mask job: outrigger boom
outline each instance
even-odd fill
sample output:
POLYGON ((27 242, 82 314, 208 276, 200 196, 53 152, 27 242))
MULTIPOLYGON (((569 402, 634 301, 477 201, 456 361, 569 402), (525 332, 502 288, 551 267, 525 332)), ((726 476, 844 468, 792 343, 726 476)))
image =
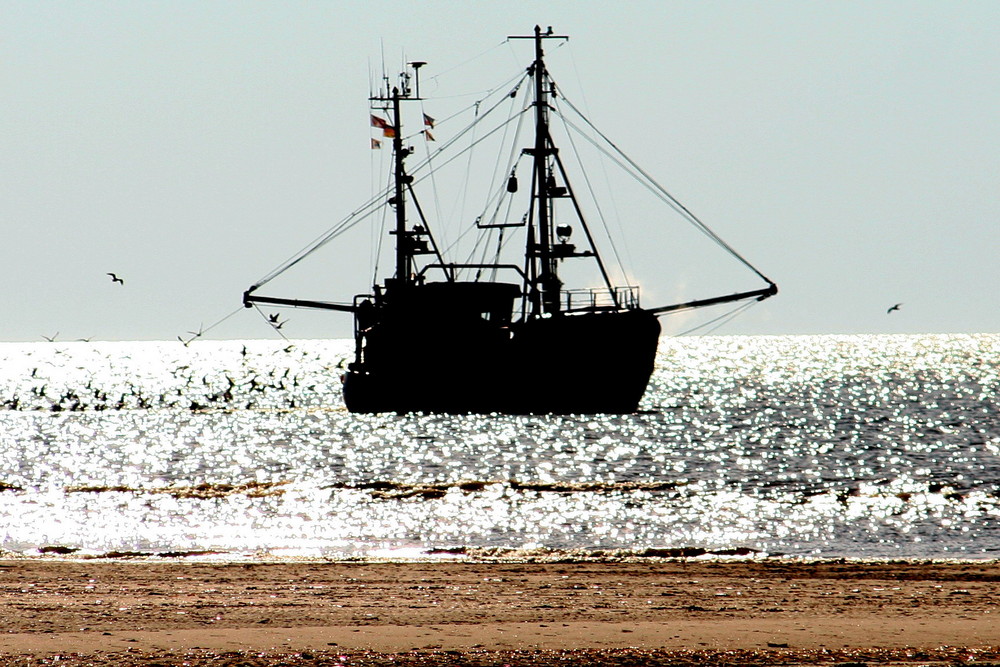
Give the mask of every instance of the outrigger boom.
POLYGON ((243 293, 243 303, 245 308, 250 308, 257 304, 263 304, 320 309, 333 310, 345 312, 356 312, 357 306, 349 304, 341 304, 332 302, 283 298, 262 296, 254 296, 249 289, 243 293))
POLYGON ((777 294, 779 289, 776 284, 770 283, 768 287, 763 289, 738 293, 730 295, 690 301, 683 303, 652 308, 647 311, 657 315, 687 309, 705 307, 749 299, 754 299, 761 301, 777 294))

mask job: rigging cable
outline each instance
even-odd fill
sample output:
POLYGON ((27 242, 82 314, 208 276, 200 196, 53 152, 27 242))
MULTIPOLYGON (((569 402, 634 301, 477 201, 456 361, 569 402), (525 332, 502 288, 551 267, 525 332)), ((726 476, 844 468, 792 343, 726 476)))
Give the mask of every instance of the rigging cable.
POLYGON ((254 283, 248 291, 252 292, 296 265, 304 259, 378 210, 375 206, 380 203, 388 195, 388 191, 383 191, 340 221, 332 228, 317 238, 308 246, 294 255, 282 265, 254 283))
MULTIPOLYGON (((597 197, 593 194, 593 190, 588 180, 588 186, 600 216, 617 262, 619 270, 626 284, 632 282, 625 267, 636 266, 633 261, 628 243, 623 243, 623 249, 625 256, 625 263, 620 257, 597 197)), ((618 238, 627 241, 628 236, 625 232, 614 189, 611 185, 606 163, 601 161, 601 169, 615 225, 617 228, 618 238)), ((574 54, 574 50, 570 47, 568 54, 576 79, 576 86, 580 93, 583 105, 589 107, 589 103, 586 97, 585 88, 574 54)), ((568 40, 559 46, 570 44, 568 40)), ((573 137, 567 132, 571 142, 573 137)), ((586 177, 586 170, 581 170, 586 177)), ((574 143, 574 151, 578 153, 574 143)), ((559 88, 560 97, 563 93, 559 88)), ((562 114, 557 110, 562 119, 562 114)))
MULTIPOLYGON (((507 116, 511 118, 518 117, 518 122, 514 124, 514 139, 510 144, 511 148, 503 172, 503 178, 498 180, 498 175, 501 171, 501 165, 502 153, 498 152, 490 182, 497 184, 494 194, 486 199, 482 212, 477 219, 477 223, 484 218, 494 199, 496 203, 491 220, 495 221, 505 198, 502 194, 507 191, 507 181, 521 153, 517 148, 518 139, 525 115, 519 112, 514 116, 507 116)), ((487 234, 483 234, 483 248, 480 263, 486 264, 489 251, 487 234)), ((507 144, 511 122, 505 122, 503 136, 498 140, 501 147, 507 144)), ((504 235, 501 227, 498 235, 499 241, 495 251, 495 257, 499 257, 504 235)), ((517 108, 516 95, 511 98, 511 107, 517 108)), ((508 203, 508 211, 510 210, 512 199, 509 195, 506 199, 508 203)), ((481 269, 477 274, 477 280, 481 272, 481 269)), ((475 248, 470 255, 474 254, 475 248)))
MULTIPOLYGON (((380 209, 382 214, 381 219, 378 225, 372 225, 371 233, 375 236, 374 249, 374 258, 370 265, 372 270, 372 285, 377 284, 378 265, 379 265, 385 234, 380 233, 385 227, 385 223, 389 210, 388 206, 382 206, 380 209)), ((392 191, 391 176, 387 175, 386 179, 387 183, 383 192, 387 192, 392 191)))
POLYGON ((719 323, 701 335, 707 335, 717 330, 734 319, 745 311, 757 304, 759 300, 753 300, 741 304, 732 310, 708 321, 697 325, 676 335, 677 337, 687 335, 704 327, 717 323, 719 323))
MULTIPOLYGON (((383 202, 391 193, 392 188, 386 188, 337 223, 283 263, 253 284, 248 291, 252 292, 293 267, 318 250, 374 213, 383 202)), ((481 117, 465 128, 431 155, 416 166, 412 173, 422 170, 430 163, 433 157, 448 149, 466 132, 484 119, 502 103, 502 99, 487 110, 481 117)), ((518 75, 520 79, 510 93, 515 93, 527 76, 523 73, 518 75)), ((477 144, 495 132, 499 128, 495 128, 478 140, 477 144)), ((445 166, 452 160, 460 156, 461 152, 438 166, 445 166)), ((490 94, 498 90, 494 89, 490 94)))
MULTIPOLYGON (((431 189, 435 211, 439 213, 442 210, 441 199, 435 175, 436 170, 431 165, 429 172, 431 179, 431 189)), ((432 154, 428 139, 427 128, 426 118, 430 117, 426 112, 423 105, 423 100, 421 97, 420 104, 420 110, 423 117, 425 158, 430 165, 434 156, 432 154)), ((448 118, 441 121, 434 120, 431 129, 436 129, 437 126, 447 122, 448 118)), ((446 227, 442 232, 445 234, 449 233, 446 227)))
MULTIPOLYGON (((625 284, 630 283, 617 247, 611 234, 602 208, 594 190, 593 185, 585 169, 580 169, 582 175, 591 197, 595 208, 597 212, 597 217, 601 221, 610 246, 625 284)), ((578 162, 581 166, 583 162, 571 132, 565 132, 578 162)), ((553 109, 559 118, 566 122, 565 116, 559 112, 557 108, 553 105, 553 109)), ((581 223, 586 227, 586 222, 581 219, 581 223)))
MULTIPOLYGON (((673 196, 649 174, 638 165, 592 123, 572 102, 563 95, 565 101, 583 121, 615 151, 634 171, 642 176, 648 189, 657 195, 685 217, 698 229, 745 266, 769 284, 774 285, 772 281, 763 274, 673 196)), ((625 167, 602 147, 581 131, 581 135, 620 166, 625 167)), ((578 130, 574 124, 564 117, 566 123, 578 130)))
MULTIPOLYGON (((425 169, 434 157, 447 150, 475 126, 481 123, 501 105, 504 99, 501 99, 475 120, 469 124, 435 151, 426 159, 422 161, 411 171, 411 175, 415 174, 425 169)), ((444 163, 438 166, 438 168, 442 167, 454 160, 501 128, 498 126, 483 136, 472 145, 469 146, 450 158, 444 163)), ((526 75, 522 75, 521 79, 514 88, 508 94, 516 94, 526 75)), ((472 105, 468 108, 472 108, 476 105, 472 105)), ((504 122, 510 122, 509 118, 508 120, 504 122)), ((488 98, 484 98, 481 102, 488 98)))
MULTIPOLYGON (((426 157, 414 168, 413 172, 418 172, 426 166, 431 180, 435 207, 440 218, 443 211, 441 199, 437 185, 436 173, 438 168, 433 166, 433 160, 452 145, 454 141, 447 142, 438 149, 432 152, 427 141, 425 140, 426 157)), ((521 84, 524 77, 524 73, 519 73, 491 89, 470 105, 440 120, 435 120, 435 127, 447 123, 454 118, 466 113, 471 109, 476 109, 477 113, 482 104, 500 89, 506 88, 516 81, 516 85, 505 96, 514 97, 521 84)), ((485 113, 457 133, 453 139, 458 139, 477 126, 488 115, 499 106, 499 102, 485 113)), ((447 225, 442 232, 446 234, 451 230, 447 225)), ((423 113, 423 107, 421 103, 421 110, 423 113)), ((443 164, 448 164, 449 160, 443 164)))
POLYGON ((259 307, 257 304, 253 304, 254 309, 260 314, 263 319, 269 323, 271 327, 277 334, 287 342, 291 342, 290 341, 279 328, 274 325, 263 311, 259 307))
POLYGON ((193 337, 184 343, 186 345, 201 337, 238 313, 244 309, 241 305, 240 307, 217 321, 213 324, 206 328, 200 327, 197 333, 194 334, 193 337))
MULTIPOLYGON (((458 205, 458 219, 464 218, 465 207, 469 192, 469 180, 472 174, 473 147, 477 145, 475 138, 475 131, 473 131, 469 148, 467 152, 467 158, 466 167, 464 171, 464 181, 461 187, 461 201, 458 205)), ((475 117, 478 118, 480 106, 477 102, 476 106, 475 117)), ((478 122, 473 121, 473 127, 478 128, 478 122)))
MULTIPOLYGON (((477 139, 476 143, 464 149, 441 164, 436 167, 439 169, 449 164, 463 155, 465 151, 471 150, 474 146, 479 144, 486 140, 501 129, 504 125, 499 125, 477 139)), ((454 247, 459 240, 471 231, 475 229, 474 225, 462 233, 462 235, 446 248, 444 252, 454 247)), ((420 183, 429 176, 425 175, 414 180, 414 185, 420 183)), ((505 123, 511 122, 514 117, 506 119, 505 123)), ((519 115, 525 112, 519 111, 518 114, 519 115)), ((422 162, 420 167, 424 166, 422 162)))
POLYGON ((437 74, 429 78, 430 81, 435 81, 446 74, 450 73, 455 70, 461 68, 495 50, 502 48, 510 40, 505 40, 488 48, 480 53, 437 74))

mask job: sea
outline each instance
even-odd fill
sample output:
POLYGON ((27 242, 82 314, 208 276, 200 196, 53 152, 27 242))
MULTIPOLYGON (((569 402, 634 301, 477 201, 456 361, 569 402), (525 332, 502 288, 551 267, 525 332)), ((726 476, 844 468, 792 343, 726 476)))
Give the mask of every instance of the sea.
MULTIPOLYGON (((400 414, 351 415, 343 406, 340 377, 351 357, 350 340, 0 343, 0 556, 23 558, 391 559, 712 557, 747 558, 1000 559, 1000 335, 940 335, 718 336, 663 338, 647 392, 637 414, 548 416, 400 414)), ((601 350, 579 364, 614 363, 601 350)), ((412 378, 412 391, 421 392, 421 377, 412 378)))

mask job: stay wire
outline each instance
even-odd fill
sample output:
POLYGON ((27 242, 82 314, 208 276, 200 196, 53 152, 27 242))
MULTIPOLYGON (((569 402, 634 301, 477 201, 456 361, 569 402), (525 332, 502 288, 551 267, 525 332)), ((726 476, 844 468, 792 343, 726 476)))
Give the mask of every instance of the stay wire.
POLYGON ((202 327, 192 338, 185 342, 186 345, 203 336, 243 310, 244 306, 240 306, 229 314, 223 317, 207 328, 202 327))
POLYGON ((312 254, 377 211, 376 206, 388 195, 388 191, 383 191, 350 214, 320 236, 305 248, 294 255, 283 264, 253 284, 249 291, 253 291, 257 289, 293 267, 312 254))
POLYGON ((717 317, 693 327, 676 335, 681 336, 687 335, 693 332, 715 323, 719 323, 707 331, 703 335, 709 334, 717 330, 737 317, 750 308, 757 304, 758 300, 754 300, 741 304, 732 310, 722 314, 717 317))
MULTIPOLYGON (((391 188, 387 188, 376 195, 340 221, 278 267, 258 280, 251 286, 250 291, 255 290, 292 268, 309 256, 375 212, 376 208, 391 193, 391 188)), ((432 163, 433 158, 449 148, 462 136, 480 123, 504 101, 502 97, 478 118, 416 166, 412 173, 417 173, 432 163)), ((508 82, 517 80, 517 84, 504 97, 516 93, 526 77, 525 73, 520 73, 516 76, 509 78, 508 82)), ((501 84, 487 93, 488 94, 475 104, 479 104, 490 97, 505 85, 501 84)))
POLYGON ((272 324, 266 314, 261 310, 257 304, 254 304, 254 308, 279 336, 287 342, 291 342, 280 329, 272 324))
MULTIPOLYGON (((612 236, 605 216, 602 208, 586 169, 581 169, 581 173, 588 190, 598 218, 601 222, 616 262, 620 273, 627 283, 627 274, 616 244, 612 236)), ((565 132, 568 138, 576 159, 579 164, 583 163, 579 150, 571 132, 565 132)), ((555 105, 552 106, 557 115, 565 124, 566 120, 564 115, 560 113, 555 105)), ((581 223, 586 225, 586 222, 581 219, 581 223)))
MULTIPOLYGON (((657 193, 676 210, 681 213, 697 228, 763 280, 769 284, 774 283, 762 273, 713 231, 626 154, 594 125, 564 94, 563 99, 584 122, 599 136, 637 173, 644 178, 648 188, 657 193)), ((612 157, 598 144, 585 134, 581 132, 584 137, 610 158, 612 157)), ((568 125, 573 125, 569 120, 565 119, 568 125)), ((620 166, 624 166, 616 160, 620 166)))
POLYGON ((510 40, 504 40, 488 48, 476 55, 466 60, 436 74, 428 78, 428 80, 437 83, 437 80, 445 75, 450 73, 455 70, 465 66, 474 61, 494 51, 503 47, 510 40))

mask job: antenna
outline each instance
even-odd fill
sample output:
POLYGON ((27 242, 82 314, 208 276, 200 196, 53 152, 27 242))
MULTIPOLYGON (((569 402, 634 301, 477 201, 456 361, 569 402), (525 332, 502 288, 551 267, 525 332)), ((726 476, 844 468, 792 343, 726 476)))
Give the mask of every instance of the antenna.
POLYGON ((384 40, 380 39, 380 50, 383 82, 386 87, 384 93, 380 90, 380 97, 387 97, 390 90, 390 85, 385 62, 384 40))

